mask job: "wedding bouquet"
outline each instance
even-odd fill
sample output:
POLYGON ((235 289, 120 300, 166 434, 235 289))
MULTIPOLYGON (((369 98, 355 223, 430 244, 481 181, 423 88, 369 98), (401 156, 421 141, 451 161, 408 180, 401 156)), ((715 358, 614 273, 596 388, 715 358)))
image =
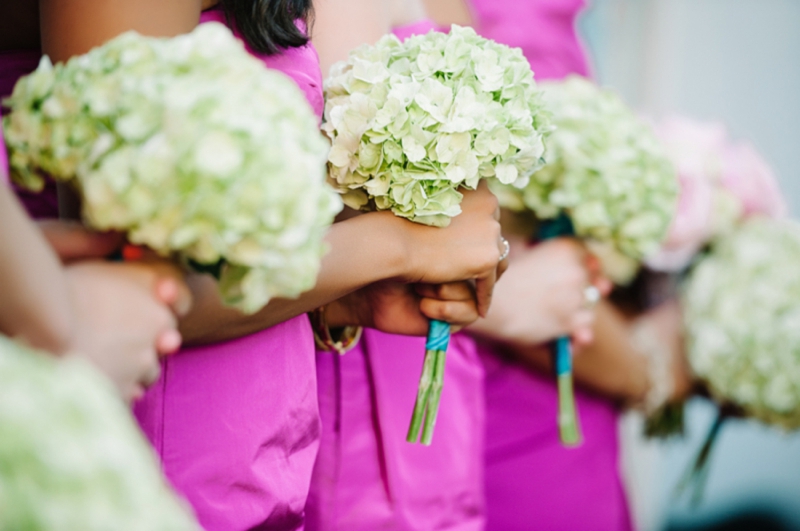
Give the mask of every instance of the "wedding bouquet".
POLYGON ((4 120, 13 178, 33 189, 41 187, 43 174, 74 183, 82 198, 83 219, 94 229, 125 231, 132 243, 145 245, 165 256, 175 255, 198 270, 215 274, 224 302, 251 314, 275 297, 294 297, 314 286, 323 250, 322 237, 342 203, 325 182, 326 143, 319 133, 316 118, 295 83, 279 73, 265 69, 221 24, 203 24, 190 34, 170 39, 155 39, 128 32, 85 54, 55 67, 45 57, 35 72, 20 81, 5 104, 12 112, 4 120))
MULTIPOLYGON (((449 34, 434 32, 402 41, 389 34, 372 46, 363 46, 353 51, 347 60, 334 65, 325 84, 326 103, 323 129, 332 141, 329 157, 329 179, 342 194, 345 204, 360 210, 388 210, 411 221, 442 227, 461 212, 459 188, 475 189, 482 177, 508 184, 523 183, 543 164, 544 138, 551 128, 529 65, 520 51, 480 37, 472 29, 453 26, 449 34)), ((449 328, 446 324, 432 324, 422 381, 408 439, 415 442, 425 407, 427 411, 422 437, 423 443, 430 443, 437 410, 449 328)))
POLYGON ((693 374, 703 382, 720 407, 720 412, 696 458, 679 485, 679 491, 692 486, 694 503, 700 501, 708 471, 707 461, 728 410, 786 430, 800 429, 800 272, 796 266, 800 255, 800 225, 792 221, 753 217, 714 241, 709 252, 693 266, 684 291, 682 303, 687 341, 688 360, 693 374))
POLYGON ((787 429, 800 428, 800 270, 796 267, 800 256, 800 225, 794 222, 753 218, 719 239, 713 244, 711 252, 694 267, 684 291, 683 304, 687 337, 688 358, 695 375, 706 383, 713 397, 722 403, 737 405, 748 416, 787 429))
MULTIPOLYGON (((678 206, 666 239, 659 251, 647 258, 646 265, 651 270, 675 274, 687 271, 715 239, 734 230, 744 221, 754 216, 781 218, 786 216, 787 207, 772 171, 765 161, 749 143, 731 140, 723 124, 696 121, 685 117, 671 116, 655 123, 655 131, 677 171, 680 188, 678 206)), ((667 403, 648 414, 645 431, 650 436, 666 437, 683 432, 683 403, 667 403)))
MULTIPOLYGON (((677 186, 673 169, 650 128, 611 91, 601 89, 591 82, 578 76, 571 76, 562 81, 541 83, 545 103, 552 114, 555 130, 547 141, 547 164, 526 182, 509 185, 492 184, 502 206, 511 210, 531 212, 541 223, 538 236, 543 239, 575 235, 587 241, 588 246, 599 258, 605 273, 618 284, 630 283, 645 256, 655 251, 666 234, 677 196, 677 186)), ((561 336, 554 343, 555 362, 559 392, 559 426, 562 443, 569 445, 578 444, 581 438, 572 385, 571 350, 569 338, 561 336)))
POLYGON ((201 529, 188 511, 171 491, 161 473, 157 460, 132 419, 130 413, 109 383, 80 359, 56 360, 32 351, 0 335, 0 529, 27 529, 105 531, 111 529, 123 531, 146 530, 180 531, 201 529))

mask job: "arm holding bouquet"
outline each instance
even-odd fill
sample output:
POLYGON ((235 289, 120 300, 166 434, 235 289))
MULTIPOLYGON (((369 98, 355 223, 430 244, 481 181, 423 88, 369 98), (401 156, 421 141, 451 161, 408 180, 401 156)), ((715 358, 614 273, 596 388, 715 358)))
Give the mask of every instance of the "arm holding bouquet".
POLYGON ((125 399, 133 399, 158 373, 157 355, 171 353, 180 346, 181 339, 175 319, 189 308, 190 298, 180 275, 174 267, 166 264, 111 264, 96 259, 112 251, 118 240, 115 236, 89 234, 84 231, 51 223, 43 234, 29 220, 9 189, 3 185, 0 189, 0 241, 0 248, 4 249, 0 278, 4 304, 0 313, 0 327, 4 334, 23 339, 31 345, 57 355, 75 355, 87 358, 113 381, 125 399), (62 265, 45 236, 57 242, 54 247, 70 263, 62 265), (126 305, 119 305, 118 300, 126 300, 126 305))
MULTIPOLYGON (((316 286, 296 299, 274 299, 262 310, 248 317, 223 305, 210 276, 195 276, 189 280, 195 295, 195 304, 192 311, 180 325, 187 343, 204 343, 239 337, 268 327, 353 293, 351 297, 331 305, 329 319, 332 326, 376 324, 368 314, 383 310, 370 304, 368 311, 363 311, 366 300, 376 301, 368 293, 380 287, 367 287, 376 282, 391 281, 402 283, 443 283, 477 278, 481 309, 487 307, 498 268, 500 228, 496 218, 497 201, 492 194, 485 189, 467 193, 464 208, 470 214, 457 217, 445 230, 411 223, 386 212, 367 213, 333 225, 325 238, 330 250, 323 258, 316 286)), ((415 328, 407 328, 401 333, 419 335, 415 328)), ((409 298, 417 297, 408 291, 409 298)))

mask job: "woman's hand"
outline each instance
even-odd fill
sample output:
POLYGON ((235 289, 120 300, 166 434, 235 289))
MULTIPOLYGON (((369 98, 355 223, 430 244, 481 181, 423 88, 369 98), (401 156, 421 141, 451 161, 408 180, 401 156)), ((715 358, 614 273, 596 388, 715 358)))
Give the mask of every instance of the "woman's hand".
POLYGON ((632 323, 632 328, 644 326, 647 331, 653 335, 651 339, 662 346, 658 353, 643 353, 656 356, 659 352, 668 357, 666 364, 666 372, 659 376, 668 380, 668 387, 671 391, 668 402, 677 402, 687 399, 694 389, 695 385, 686 355, 682 315, 679 302, 673 299, 661 304, 638 317, 632 323))
POLYGON ((326 306, 326 318, 330 327, 337 327, 357 325, 376 329, 388 333, 407 335, 423 336, 427 334, 430 318, 450 323, 456 331, 479 318, 474 285, 469 282, 459 282, 435 285, 423 284, 416 285, 390 281, 383 281, 372 284, 326 306))
POLYGON ((70 354, 87 358, 112 380, 126 400, 132 400, 141 395, 144 389, 158 378, 159 372, 158 356, 176 351, 182 343, 175 318, 189 310, 188 291, 177 269, 166 264, 132 263, 112 263, 86 260, 66 267, 66 276, 71 296, 74 328, 68 350, 70 354))
POLYGON ((499 220, 499 209, 497 200, 483 181, 476 191, 464 191, 461 214, 454 218, 446 229, 406 223, 404 238, 408 267, 401 279, 408 282, 434 284, 474 279, 479 315, 485 316, 490 305, 495 282, 506 265, 499 262, 502 251, 502 241, 499 220))
POLYGON ((494 303, 486 318, 478 321, 470 329, 480 335, 503 342, 524 345, 536 345, 563 335, 571 335, 577 344, 591 343, 593 336, 594 309, 586 300, 586 287, 593 286, 605 295, 611 288, 610 282, 601 276, 598 263, 578 241, 567 238, 559 238, 531 246, 520 240, 513 241, 510 263, 503 282, 499 283, 494 294, 494 303))

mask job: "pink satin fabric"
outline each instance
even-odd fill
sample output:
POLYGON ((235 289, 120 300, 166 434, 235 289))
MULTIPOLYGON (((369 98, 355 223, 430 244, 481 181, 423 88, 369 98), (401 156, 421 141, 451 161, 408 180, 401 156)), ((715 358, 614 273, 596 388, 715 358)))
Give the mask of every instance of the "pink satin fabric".
MULTIPOLYGON (((32 72, 38 65, 42 53, 37 50, 22 50, 18 51, 0 51, 0 100, 10 96, 16 83, 19 78, 32 72)), ((45 187, 40 193, 35 193, 24 190, 14 185, 15 191, 31 217, 38 219, 45 218, 58 218, 58 205, 56 188, 54 183, 49 180, 45 182, 45 187)))
MULTIPOLYGON (((322 351, 317 353, 319 396, 323 431, 319 457, 315 467, 307 511, 306 531, 373 531, 378 530, 427 531, 431 530, 478 531, 484 528, 482 460, 483 450, 483 370, 472 339, 463 334, 454 334, 448 350, 441 407, 431 447, 407 443, 405 439, 412 412, 425 351, 425 339, 387 334, 366 329, 360 344, 344 356, 322 351)), ((394 33, 402 39, 437 28, 428 20, 396 29, 394 33)))
MULTIPOLYGON (((255 529, 278 531, 302 529, 309 484, 318 448, 320 431, 313 337, 308 317, 303 315, 257 333, 235 340, 202 347, 186 348, 164 361, 162 377, 135 407, 135 413, 143 429, 161 457, 165 473, 178 491, 189 500, 204 528, 209 531, 232 531, 255 529)), ((267 67, 282 71, 294 79, 303 90, 320 117, 322 108, 321 77, 316 50, 310 44, 302 48, 290 49, 277 56, 259 56, 267 67)), ((219 11, 203 13, 202 22, 225 20, 219 11)))
POLYGON ((496 346, 479 345, 478 349, 485 366, 485 390, 487 411, 485 465, 486 463, 487 531, 622 531, 631 529, 626 499, 619 471, 619 453, 617 427, 618 412, 611 401, 577 389, 576 398, 584 439, 581 447, 568 449, 560 443, 557 425, 557 392, 553 377, 536 373, 503 356, 496 346))
MULTIPOLYGON (((584 436, 583 446, 567 449, 560 444, 557 426, 557 390, 554 376, 541 375, 504 356, 498 347, 481 344, 479 349, 486 371, 485 389, 486 399, 486 477, 487 531, 629 531, 631 525, 620 473, 617 425, 619 415, 612 402, 577 389, 576 400, 584 436)), ((588 75, 591 70, 575 28, 577 16, 585 4, 585 0, 470 0, 479 34, 505 44, 520 47, 530 63, 537 79, 560 78, 572 73, 588 75)))
POLYGON ((358 347, 343 356, 328 352, 317 352, 317 364, 321 415, 323 428, 320 452, 315 468, 307 510, 306 531, 442 530, 479 531, 485 527, 482 485, 483 371, 472 339, 463 334, 454 334, 448 350, 441 406, 432 445, 428 447, 405 442, 424 356, 425 339, 386 334, 373 330, 366 330, 358 347))
POLYGON ((571 73, 590 76, 589 64, 575 27, 577 15, 586 3, 586 0, 468 0, 474 19, 476 30, 482 36, 513 47, 520 47, 531 65, 537 80, 562 78, 571 73))

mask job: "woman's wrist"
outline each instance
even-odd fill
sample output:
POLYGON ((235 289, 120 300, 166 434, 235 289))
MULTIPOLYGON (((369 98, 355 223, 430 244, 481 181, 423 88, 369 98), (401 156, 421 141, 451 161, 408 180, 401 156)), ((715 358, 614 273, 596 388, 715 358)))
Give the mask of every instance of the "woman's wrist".
POLYGON ((359 287, 383 280, 408 278, 411 269, 410 246, 407 225, 410 223, 387 211, 362 214, 333 225, 329 232, 328 243, 340 253, 344 251, 353 261, 350 265, 355 268, 365 267, 359 287))
POLYGON ((353 306, 355 295, 351 294, 331 302, 325 306, 325 317, 328 324, 331 328, 340 328, 350 326, 359 326, 362 324, 353 306))

